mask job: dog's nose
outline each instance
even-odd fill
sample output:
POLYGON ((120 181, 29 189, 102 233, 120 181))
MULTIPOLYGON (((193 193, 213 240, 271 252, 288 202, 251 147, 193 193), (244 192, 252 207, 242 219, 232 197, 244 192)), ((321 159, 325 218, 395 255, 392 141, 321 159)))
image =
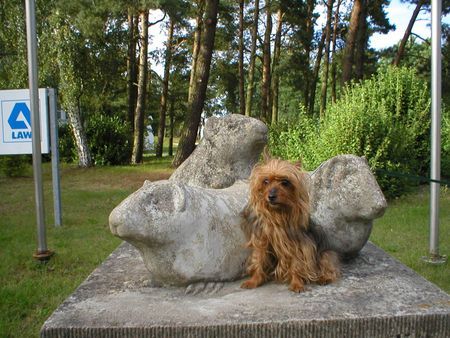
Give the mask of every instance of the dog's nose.
POLYGON ((277 193, 276 189, 271 189, 268 196, 269 202, 273 202, 275 201, 277 197, 277 193))

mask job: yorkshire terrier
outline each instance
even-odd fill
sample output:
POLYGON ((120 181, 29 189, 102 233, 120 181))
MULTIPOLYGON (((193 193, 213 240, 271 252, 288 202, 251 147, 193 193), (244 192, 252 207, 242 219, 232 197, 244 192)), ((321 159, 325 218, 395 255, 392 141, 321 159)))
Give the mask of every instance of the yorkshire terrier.
POLYGON ((301 292, 305 290, 305 284, 313 283, 326 284, 336 281, 340 277, 339 259, 337 253, 326 248, 326 242, 322 236, 309 227, 309 199, 305 174, 301 169, 301 165, 278 159, 271 159, 266 153, 264 162, 255 166, 250 176, 250 194, 249 201, 242 213, 243 221, 241 225, 248 241, 247 245, 252 251, 248 261, 247 271, 251 278, 242 283, 240 287, 249 289, 255 288, 272 279, 290 284, 289 290, 296 292, 301 292))

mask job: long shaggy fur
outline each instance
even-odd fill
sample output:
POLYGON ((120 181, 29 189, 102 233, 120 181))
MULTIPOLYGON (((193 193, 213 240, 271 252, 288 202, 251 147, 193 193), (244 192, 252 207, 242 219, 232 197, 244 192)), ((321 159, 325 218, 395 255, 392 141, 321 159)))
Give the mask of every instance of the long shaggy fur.
POLYGON ((247 288, 254 288, 271 279, 289 283, 291 291, 298 292, 304 291, 304 285, 313 282, 324 284, 335 281, 339 276, 339 266, 337 254, 332 251, 324 249, 319 235, 309 231, 309 198, 305 180, 305 173, 301 171, 300 165, 294 165, 287 161, 267 158, 264 163, 255 166, 250 177, 250 194, 249 201, 242 214, 243 218, 242 228, 246 234, 248 241, 247 246, 252 250, 247 269, 250 279, 244 282, 240 287, 247 288))

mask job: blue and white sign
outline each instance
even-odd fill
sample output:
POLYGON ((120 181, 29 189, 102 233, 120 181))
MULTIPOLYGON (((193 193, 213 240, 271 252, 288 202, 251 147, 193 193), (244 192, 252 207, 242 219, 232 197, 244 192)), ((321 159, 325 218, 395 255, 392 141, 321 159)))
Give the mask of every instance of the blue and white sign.
MULTIPOLYGON (((29 89, 23 90, 4 90, 0 91, 0 154, 32 154, 32 141, 31 118, 29 89)), ((41 153, 49 153, 48 120, 47 93, 47 89, 39 89, 40 124, 41 132, 41 153)))

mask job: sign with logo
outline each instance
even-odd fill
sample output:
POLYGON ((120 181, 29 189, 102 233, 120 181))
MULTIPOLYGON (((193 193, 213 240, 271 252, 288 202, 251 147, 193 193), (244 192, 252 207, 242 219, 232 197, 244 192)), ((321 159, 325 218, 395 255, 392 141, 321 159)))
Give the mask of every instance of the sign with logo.
MULTIPOLYGON (((32 154, 32 133, 31 126, 32 114, 30 110, 30 104, 29 89, 22 90, 0 90, 0 154, 32 154)), ((40 124, 41 138, 41 153, 49 153, 48 113, 47 94, 47 89, 39 89, 40 124)))

